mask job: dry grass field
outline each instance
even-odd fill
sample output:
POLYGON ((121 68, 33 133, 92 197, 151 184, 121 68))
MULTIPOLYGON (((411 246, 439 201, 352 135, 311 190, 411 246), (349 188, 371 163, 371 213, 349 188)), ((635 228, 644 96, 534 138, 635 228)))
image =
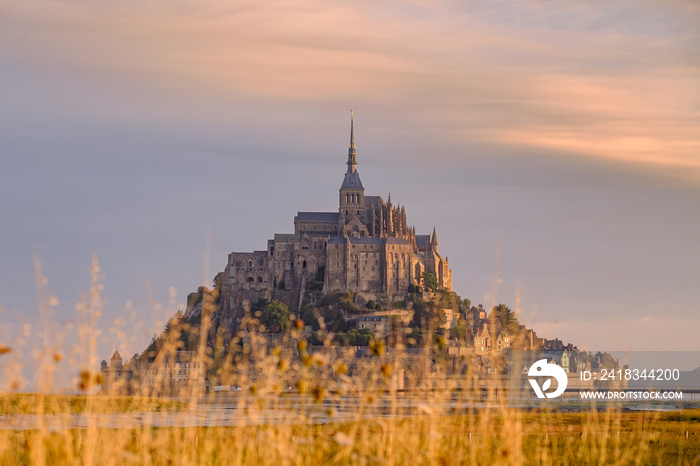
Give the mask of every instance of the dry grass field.
MULTIPOLYGON (((566 413, 553 411, 527 412, 509 408, 484 408, 472 413, 445 414, 431 408, 431 401, 427 399, 413 415, 376 417, 334 423, 332 412, 322 424, 311 419, 248 426, 247 419, 257 417, 254 411, 269 407, 253 403, 237 421, 238 425, 218 426, 157 427, 148 423, 148 410, 168 410, 176 418, 188 419, 192 407, 178 406, 171 401, 115 400, 105 397, 94 397, 86 404, 96 413, 115 413, 117 409, 145 415, 145 424, 137 427, 106 428, 89 419, 84 427, 60 429, 44 426, 26 430, 3 429, 0 433, 0 464, 98 464, 102 465, 143 464, 473 464, 697 464, 700 460, 700 410, 662 413, 624 412, 613 410, 566 413)), ((84 400, 44 400, 46 404, 86 414, 84 400)), ((303 413, 322 405, 310 394, 301 404, 303 413)), ((36 401, 33 394, 2 401, 5 409, 17 402, 36 401)), ((193 409, 206 411, 208 404, 193 409)), ((35 412, 28 403, 27 412, 35 412)), ((55 409, 50 409, 54 416, 59 415, 55 409)))
MULTIPOLYGON (((206 390, 204 385, 191 379, 176 392, 154 390, 154 386, 121 384, 116 380, 106 380, 112 389, 100 389, 103 378, 97 371, 95 316, 101 308, 99 267, 93 263, 93 287, 80 308, 84 323, 77 353, 84 356, 76 369, 78 396, 56 395, 49 388, 30 394, 15 393, 11 380, 5 380, 7 393, 0 394, 0 465, 171 465, 404 464, 700 464, 700 409, 630 411, 618 403, 574 405, 562 402, 539 405, 511 403, 506 394, 503 378, 474 373, 467 359, 447 377, 442 366, 432 367, 437 349, 428 347, 408 358, 400 341, 388 347, 381 341, 372 341, 363 359, 330 346, 331 334, 325 336, 326 345, 312 349, 304 337, 303 325, 298 321, 270 347, 268 339, 256 329, 259 322, 252 315, 240 325, 243 330, 224 345, 220 334, 210 332, 214 297, 206 297, 198 333, 198 357, 207 364, 210 386, 236 387, 225 391, 206 390), (213 351, 206 351, 208 338, 214 340, 213 351), (215 350, 228 346, 228 352, 215 350)), ((151 368, 167 362, 163 355, 181 350, 180 332, 193 328, 174 329, 166 335, 151 368)), ((50 377, 60 359, 49 353, 40 369, 46 387, 51 387, 50 377)), ((38 286, 44 309, 49 309, 47 294, 38 286)), ((3 357, 12 358, 14 350, 6 345, 3 357)), ((501 362, 495 357, 490 360, 496 370, 501 362)))

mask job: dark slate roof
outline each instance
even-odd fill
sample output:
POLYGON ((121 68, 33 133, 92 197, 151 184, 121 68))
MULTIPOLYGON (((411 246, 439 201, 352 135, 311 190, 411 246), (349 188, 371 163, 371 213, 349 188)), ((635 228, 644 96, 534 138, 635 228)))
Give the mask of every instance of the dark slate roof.
POLYGON ((333 237, 327 242, 330 244, 344 244, 348 243, 355 244, 384 244, 385 239, 381 238, 363 237, 333 237))
POLYGON ((416 246, 419 248, 425 248, 429 247, 430 243, 430 235, 416 235, 416 246))
POLYGON ((366 206, 375 205, 380 205, 381 203, 381 197, 379 196, 364 196, 364 202, 366 206))
POLYGON ((337 222, 339 214, 338 212, 298 212, 294 220, 296 224, 296 222, 320 222, 333 223, 337 222))
POLYGON ((274 241, 293 241, 299 238, 300 237, 296 234, 287 234, 275 233, 274 236, 274 241))
POLYGON ((408 241, 403 238, 393 237, 388 237, 385 241, 389 244, 402 244, 406 245, 410 244, 408 241))
POLYGON ((342 184, 340 189, 357 189, 362 190, 364 189, 358 172, 356 170, 352 172, 349 168, 346 173, 342 184))
POLYGON ((384 240, 383 238, 363 237, 350 237, 349 239, 351 244, 381 244, 385 241, 384 240))

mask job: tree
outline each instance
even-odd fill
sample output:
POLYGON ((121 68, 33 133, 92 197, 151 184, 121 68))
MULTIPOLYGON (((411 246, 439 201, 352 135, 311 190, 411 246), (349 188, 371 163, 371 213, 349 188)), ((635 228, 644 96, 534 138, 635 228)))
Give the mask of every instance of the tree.
POLYGON ((291 313, 288 307, 283 303, 277 300, 273 300, 263 308, 260 320, 269 333, 283 333, 288 329, 290 318, 291 313))
POLYGON ((407 342, 410 347, 419 347, 422 343, 422 339, 423 339, 421 330, 417 327, 412 327, 410 332, 407 336, 407 342))
POLYGON ((433 299, 425 303, 422 299, 420 300, 415 300, 413 305, 414 313, 412 322, 412 326, 417 327, 425 331, 431 332, 435 332, 438 328, 446 323, 446 315, 443 309, 440 305, 440 301, 433 299))
POLYGON ((299 317, 303 322, 305 326, 310 327, 314 331, 320 330, 319 318, 320 314, 320 310, 316 307, 309 304, 304 304, 299 313, 299 317))
POLYGON ((425 288, 430 290, 434 292, 437 291, 438 287, 438 283, 436 275, 433 274, 428 272, 423 272, 422 277, 423 277, 423 281, 425 288))
POLYGON ((465 312, 471 309, 471 301, 469 298, 465 298, 462 302, 463 308, 465 312))
POLYGON ((489 317, 491 320, 499 323, 501 328, 507 331, 512 335, 516 335, 519 330, 519 322, 514 312, 505 304, 500 303, 493 308, 489 317))
POLYGON ((322 312, 322 316, 327 330, 334 332, 343 332, 347 331, 348 327, 347 322, 344 317, 342 312, 340 310, 332 308, 328 308, 322 312))
POLYGON ((451 338, 456 338, 461 341, 468 341, 470 334, 467 322, 461 317, 460 317, 451 332, 451 338))
POLYGON ((179 309, 175 314, 175 315, 170 318, 166 324, 163 333, 168 336, 169 334, 177 329, 178 333, 183 322, 183 314, 179 309))
POLYGON ((361 329, 352 329, 346 333, 347 340, 350 346, 368 346, 373 336, 372 331, 366 327, 361 329))
POLYGON ((449 291, 444 289, 440 291, 439 304, 442 309, 451 309, 457 311, 459 310, 459 303, 461 302, 461 298, 453 291, 449 291))

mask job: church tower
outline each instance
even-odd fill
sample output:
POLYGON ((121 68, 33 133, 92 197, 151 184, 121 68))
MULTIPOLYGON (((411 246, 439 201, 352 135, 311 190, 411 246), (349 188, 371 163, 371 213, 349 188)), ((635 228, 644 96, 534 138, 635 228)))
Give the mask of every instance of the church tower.
POLYGON ((339 211, 344 213, 347 218, 352 214, 356 215, 361 218, 364 216, 365 207, 364 194, 364 190, 357 168, 356 150, 354 138, 354 111, 351 109, 351 126, 350 143, 348 151, 347 169, 340 190, 340 202, 339 211))

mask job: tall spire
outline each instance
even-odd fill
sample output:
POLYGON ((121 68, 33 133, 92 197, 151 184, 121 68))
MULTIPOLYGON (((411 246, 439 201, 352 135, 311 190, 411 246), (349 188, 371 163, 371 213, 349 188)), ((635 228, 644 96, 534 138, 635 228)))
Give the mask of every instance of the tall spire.
POLYGON ((438 243, 437 235, 436 232, 436 228, 434 227, 432 235, 431 242, 430 243, 434 250, 437 251, 438 243))
POLYGON ((349 168, 353 173, 356 169, 357 162, 356 159, 356 149, 354 139, 354 110, 350 108, 351 116, 351 131, 349 148, 348 153, 348 161, 347 163, 349 168))
POLYGON ((357 170, 356 151, 354 139, 354 110, 351 109, 351 128, 350 143, 348 152, 347 169, 340 190, 340 210, 350 210, 346 204, 350 204, 354 205, 353 209, 357 209, 357 205, 364 206, 364 189, 357 170))
POLYGON ((354 133, 354 110, 350 108, 351 114, 351 136, 349 148, 353 149, 353 151, 355 150, 354 133))

